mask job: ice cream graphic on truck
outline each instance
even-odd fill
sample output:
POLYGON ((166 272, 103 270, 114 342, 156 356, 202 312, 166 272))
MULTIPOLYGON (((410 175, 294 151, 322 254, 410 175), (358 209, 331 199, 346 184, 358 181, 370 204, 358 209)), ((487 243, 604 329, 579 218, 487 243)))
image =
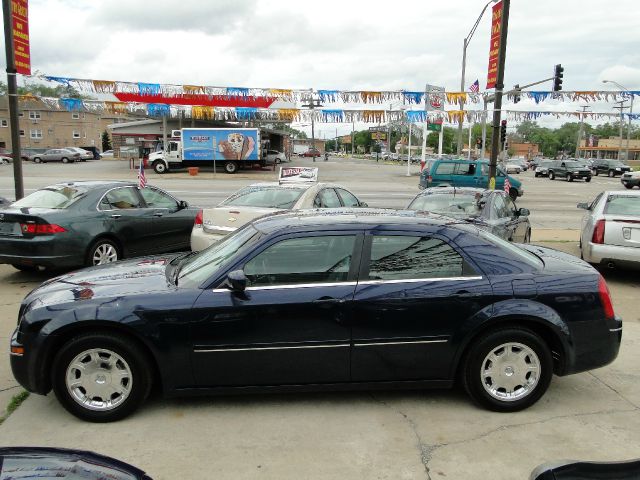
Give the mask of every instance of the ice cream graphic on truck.
POLYGON ((235 173, 243 165, 250 165, 263 162, 260 152, 260 130, 250 128, 187 128, 174 131, 166 151, 154 152, 149 156, 149 160, 156 173, 165 173, 172 168, 181 168, 193 166, 221 165, 227 173, 235 173))

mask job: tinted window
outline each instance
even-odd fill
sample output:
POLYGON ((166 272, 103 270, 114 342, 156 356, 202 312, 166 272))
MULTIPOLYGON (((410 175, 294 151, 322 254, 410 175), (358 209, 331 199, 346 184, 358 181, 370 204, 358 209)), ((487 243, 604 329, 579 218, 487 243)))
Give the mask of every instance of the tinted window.
POLYGON ((140 192, 144 199, 148 207, 165 208, 172 209, 177 208, 177 203, 174 199, 164 192, 151 188, 144 188, 140 190, 140 192))
POLYGON ((106 209, 125 209, 140 208, 140 200, 134 188, 130 187, 118 188, 112 190, 105 195, 105 197, 101 203, 101 210, 105 204, 104 199, 111 206, 106 209))
POLYGON ((343 189, 336 189, 340 196, 345 207, 357 207, 359 206, 359 202, 357 198, 349 192, 343 189))
POLYGON ((19 208, 37 207, 41 208, 62 209, 66 208, 75 202, 79 198, 86 193, 86 190, 72 186, 52 186, 32 193, 24 198, 13 203, 12 206, 19 208))
POLYGON ((567 161, 565 162, 564 163, 566 168, 579 168, 580 166, 580 164, 576 161, 567 161))
POLYGON ((448 175, 453 174, 456 166, 456 163, 440 163, 437 167, 436 174, 441 175, 448 175))
POLYGON ((493 201, 491 206, 492 216, 495 218, 503 218, 511 216, 508 210, 506 205, 505 200, 502 195, 494 195, 493 201))
POLYGON ((463 259, 456 251, 445 242, 434 238, 410 236, 374 236, 372 240, 369 279, 374 280, 393 280, 431 278, 456 277, 463 276, 463 259))
POLYGON ((611 195, 607 200, 604 210, 604 214, 612 214, 623 215, 640 216, 640 196, 625 196, 611 195))
POLYGON ((409 209, 413 210, 440 213, 447 215, 462 215, 467 216, 480 214, 482 210, 478 204, 479 198, 474 195, 455 195, 451 193, 447 194, 436 194, 422 195, 417 198, 410 204, 409 209))
POLYGON ((314 202, 314 206, 322 208, 337 208, 341 206, 340 201, 336 193, 333 189, 323 189, 317 196, 314 202))
POLYGON ((250 285, 255 286, 336 282, 347 281, 355 239, 353 235, 348 236, 325 236, 288 239, 271 246, 246 263, 244 270, 250 285))
POLYGON ((476 164, 474 163, 458 163, 455 170, 455 174, 458 175, 474 175, 476 170, 476 164))
POLYGON ((224 201, 219 205, 230 206, 247 206, 290 209, 303 193, 304 189, 298 188, 286 188, 278 186, 250 186, 242 189, 224 201))

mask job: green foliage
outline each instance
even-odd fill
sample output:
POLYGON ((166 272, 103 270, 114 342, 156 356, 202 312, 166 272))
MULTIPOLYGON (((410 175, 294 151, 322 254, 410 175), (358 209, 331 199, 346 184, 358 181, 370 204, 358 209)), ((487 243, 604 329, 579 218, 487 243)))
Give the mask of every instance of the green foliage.
POLYGON ((29 396, 29 392, 23 391, 12 397, 7 407, 4 415, 0 416, 0 426, 29 396))
MULTIPOLYGON (((92 99, 92 96, 83 94, 73 87, 69 86, 60 85, 53 87, 41 84, 30 83, 24 86, 19 86, 17 90, 19 95, 25 95, 29 94, 42 97, 67 98, 92 99)), ((0 82, 0 95, 7 95, 7 86, 5 82, 0 82)))
MULTIPOLYGON (((457 130, 453 128, 449 127, 444 127, 443 136, 443 141, 442 150, 444 154, 451 154, 455 152, 457 147, 456 142, 456 138, 457 130)), ((439 132, 430 132, 427 137, 427 146, 432 147, 437 154, 438 147, 439 132)))
POLYGON ((112 148, 111 140, 110 138, 107 130, 106 130, 102 133, 101 139, 102 147, 102 152, 113 149, 112 148))

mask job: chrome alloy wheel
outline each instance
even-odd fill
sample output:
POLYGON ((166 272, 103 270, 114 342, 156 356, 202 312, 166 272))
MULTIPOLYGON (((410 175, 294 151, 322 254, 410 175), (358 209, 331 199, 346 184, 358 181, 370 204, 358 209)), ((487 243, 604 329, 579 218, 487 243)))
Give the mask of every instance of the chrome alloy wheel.
POLYGON ((482 363, 480 374, 483 387, 490 396, 498 400, 508 402, 520 400, 535 390, 541 374, 541 367, 539 358, 533 350, 524 344, 514 342, 500 345, 495 348, 487 355, 482 363))
POLYGON ((66 370, 66 385, 69 395, 84 408, 95 411, 108 411, 117 407, 127 399, 131 392, 133 381, 131 369, 125 360, 115 352, 105 349, 90 349, 79 354, 70 362, 66 370))
POLYGON ((93 265, 102 265, 108 263, 114 262, 118 260, 118 253, 115 246, 109 243, 104 243, 97 246, 93 254, 93 265))

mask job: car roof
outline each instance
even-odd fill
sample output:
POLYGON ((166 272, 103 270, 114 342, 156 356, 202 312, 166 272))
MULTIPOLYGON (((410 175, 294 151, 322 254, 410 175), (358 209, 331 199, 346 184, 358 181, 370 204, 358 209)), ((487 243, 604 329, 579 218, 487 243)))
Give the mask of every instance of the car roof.
POLYGON ((43 188, 53 187, 76 186, 83 187, 87 189, 97 188, 101 187, 118 186, 136 186, 138 184, 130 181, 110 180, 95 180, 91 181, 76 181, 62 182, 50 185, 43 188))
POLYGON ((342 186, 330 183, 322 182, 287 182, 283 183, 275 182, 261 182, 259 183, 255 183, 241 188, 254 187, 274 187, 289 188, 305 190, 309 189, 313 187, 322 188, 344 188, 342 186))
POLYGON ((296 210, 276 213, 262 217, 254 221, 252 225, 263 233, 274 233, 284 228, 327 227, 358 227, 385 225, 418 226, 427 226, 434 225, 439 226, 459 224, 465 223, 442 215, 416 211, 367 208, 326 208, 324 209, 296 210))
POLYGON ((430 187, 425 189, 418 193, 418 197, 419 196, 434 194, 447 194, 451 193, 467 195, 473 195, 477 194, 486 195, 492 193, 492 192, 505 193, 504 190, 493 190, 480 188, 468 187, 462 187, 448 186, 446 187, 430 187))

